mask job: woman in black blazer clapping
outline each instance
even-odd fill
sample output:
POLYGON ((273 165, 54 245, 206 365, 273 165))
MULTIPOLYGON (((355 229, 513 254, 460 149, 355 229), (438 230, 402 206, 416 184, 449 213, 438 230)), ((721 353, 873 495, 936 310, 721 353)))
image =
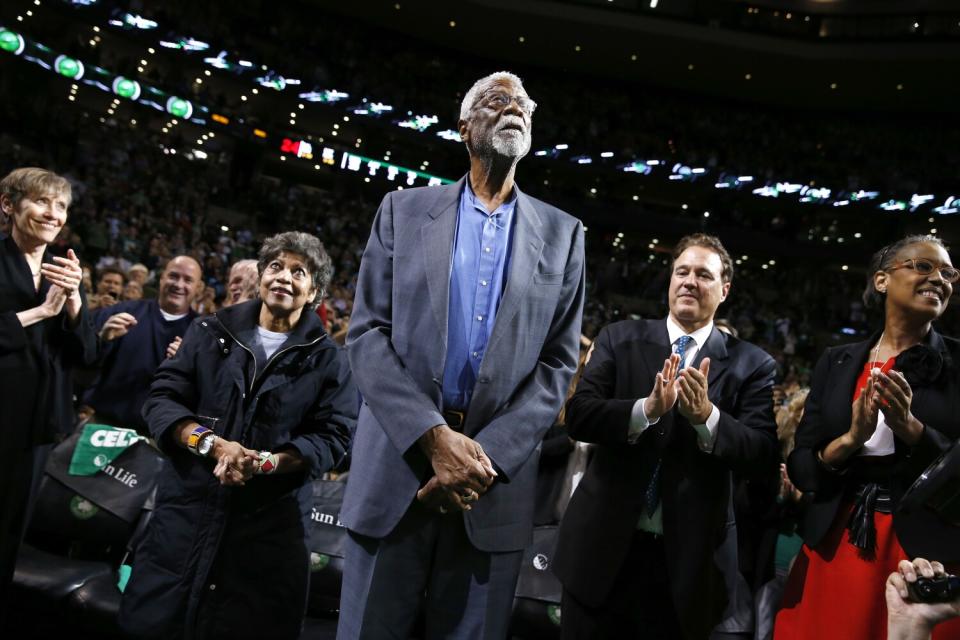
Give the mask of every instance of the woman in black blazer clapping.
MULTIPOLYGON (((932 236, 909 236, 878 251, 871 260, 864 302, 883 311, 884 329, 866 341, 827 349, 815 368, 802 422, 796 431, 796 447, 788 462, 788 474, 795 485, 808 496, 800 531, 805 543, 789 577, 774 636, 776 640, 816 637, 821 639, 870 640, 886 638, 886 614, 882 585, 901 560, 921 555, 947 564, 960 562, 960 529, 947 523, 931 511, 897 512, 900 497, 929 463, 960 437, 960 341, 940 335, 931 325, 946 308, 959 274, 941 240, 932 236)), ((933 638, 960 638, 960 626, 947 624, 937 630, 933 638)))
POLYGON ((79 260, 71 248, 64 255, 55 255, 53 244, 65 226, 72 197, 71 185, 66 179, 48 170, 28 167, 15 169, 0 180, 0 221, 10 234, 0 234, 0 629, 15 621, 10 592, 16 561, 31 497, 52 444, 74 427, 72 368, 94 363, 97 353, 97 340, 81 286, 82 272, 79 260))

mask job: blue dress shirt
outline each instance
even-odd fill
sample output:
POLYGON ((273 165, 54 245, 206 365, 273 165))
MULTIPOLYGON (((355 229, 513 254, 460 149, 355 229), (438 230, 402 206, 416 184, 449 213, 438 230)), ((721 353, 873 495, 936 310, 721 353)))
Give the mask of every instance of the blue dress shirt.
POLYGON ((442 389, 444 409, 464 411, 469 406, 481 361, 494 326, 495 318, 506 282, 512 237, 513 220, 516 203, 516 190, 509 200, 490 213, 473 192, 468 178, 460 198, 457 225, 451 263, 447 347, 442 389))

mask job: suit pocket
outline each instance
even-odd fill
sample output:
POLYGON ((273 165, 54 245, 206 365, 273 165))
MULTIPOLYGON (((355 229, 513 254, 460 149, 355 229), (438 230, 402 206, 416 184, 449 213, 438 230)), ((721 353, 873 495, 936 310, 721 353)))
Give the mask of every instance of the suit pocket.
POLYGON ((534 283, 542 285, 559 285, 563 283, 564 273, 560 272, 561 273, 534 273, 534 283))

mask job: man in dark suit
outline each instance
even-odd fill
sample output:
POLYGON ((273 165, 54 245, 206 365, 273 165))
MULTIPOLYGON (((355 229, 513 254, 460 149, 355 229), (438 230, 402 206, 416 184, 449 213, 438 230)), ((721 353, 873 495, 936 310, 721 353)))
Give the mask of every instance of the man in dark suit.
POLYGON ((391 192, 382 201, 362 260, 347 346, 352 370, 363 397, 341 519, 348 531, 338 639, 408 637, 419 610, 425 613, 427 638, 505 638, 523 549, 531 540, 539 443, 557 415, 576 366, 584 287, 583 227, 577 219, 523 193, 513 184, 516 165, 529 149, 533 104, 516 75, 501 72, 479 80, 464 97, 458 129, 470 155, 470 173, 456 184, 391 192))
POLYGON ((560 532, 554 568, 563 585, 563 638, 686 638, 751 637, 752 615, 751 593, 740 572, 731 491, 734 475, 776 468, 776 434, 771 401, 775 363, 763 350, 715 329, 712 319, 730 291, 733 263, 718 238, 700 233, 681 239, 674 251, 668 295, 669 315, 661 320, 629 320, 606 326, 596 339, 594 354, 566 411, 570 437, 599 445, 566 513, 560 532))

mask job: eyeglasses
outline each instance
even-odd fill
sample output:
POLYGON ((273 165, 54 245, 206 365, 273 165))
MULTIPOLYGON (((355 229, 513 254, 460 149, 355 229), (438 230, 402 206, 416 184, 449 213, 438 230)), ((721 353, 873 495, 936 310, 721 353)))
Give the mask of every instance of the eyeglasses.
POLYGON ((936 265, 932 261, 921 258, 905 259, 883 270, 887 271, 891 271, 902 268, 908 268, 914 270, 919 274, 924 276, 932 274, 934 270, 938 270, 941 277, 944 281, 951 284, 960 280, 960 271, 952 266, 942 265, 936 265))
POLYGON ((514 100, 519 107, 527 116, 531 116, 537 107, 537 103, 526 96, 514 96, 501 92, 492 92, 485 95, 482 101, 483 106, 499 110, 506 109, 514 100))

